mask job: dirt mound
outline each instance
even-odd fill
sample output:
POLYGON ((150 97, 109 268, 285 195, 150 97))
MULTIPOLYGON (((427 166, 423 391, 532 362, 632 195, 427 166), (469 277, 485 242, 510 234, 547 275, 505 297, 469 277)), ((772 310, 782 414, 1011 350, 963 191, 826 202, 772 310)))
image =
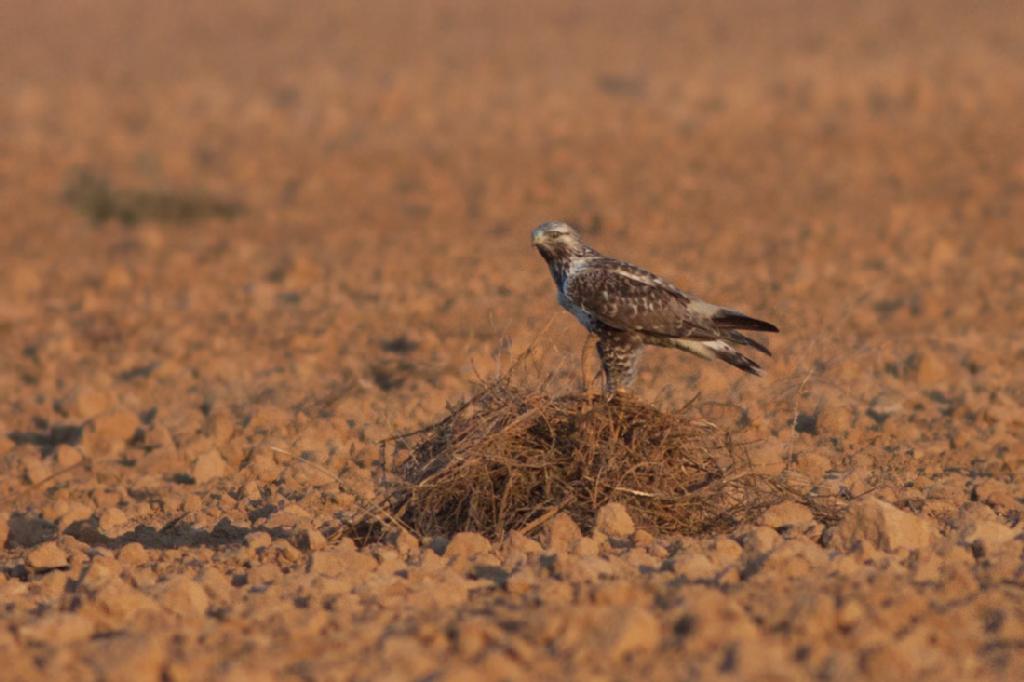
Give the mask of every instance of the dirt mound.
POLYGON ((627 395, 605 396, 570 394, 555 396, 506 376, 484 384, 472 399, 452 410, 447 417, 417 434, 398 467, 394 515, 421 537, 473 531, 498 540, 511 531, 531 532, 560 511, 569 514, 585 531, 593 528, 597 511, 608 502, 623 503, 638 526, 655 533, 697 535, 724 531, 757 517, 764 509, 792 495, 778 482, 752 471, 733 435, 699 416, 692 403, 680 411, 666 412, 627 395))

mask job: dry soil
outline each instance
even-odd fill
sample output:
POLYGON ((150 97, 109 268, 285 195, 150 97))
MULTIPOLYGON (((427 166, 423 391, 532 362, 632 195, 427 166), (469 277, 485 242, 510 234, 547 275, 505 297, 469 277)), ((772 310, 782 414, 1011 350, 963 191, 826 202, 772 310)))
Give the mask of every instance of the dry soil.
POLYGON ((4 2, 0 11, 0 672, 3 680, 426 680, 615 679, 900 680, 1019 679, 1024 669, 1024 337, 1024 7, 1018 2, 341 2, 4 2), (649 532, 613 503, 584 532, 565 515, 496 543, 474 534, 419 538, 399 533, 359 548, 344 530, 378 493, 395 448, 380 439, 427 425, 529 346, 559 392, 579 390, 596 366, 579 367, 584 331, 556 306, 549 274, 529 245, 529 229, 548 218, 574 219, 597 248, 643 265, 709 299, 778 323, 764 380, 661 349, 647 355, 638 383, 639 396, 669 411, 699 396, 702 417, 747 443, 752 465, 797 489, 839 500, 842 514, 825 524, 798 503, 785 503, 726 533, 694 538, 649 532))

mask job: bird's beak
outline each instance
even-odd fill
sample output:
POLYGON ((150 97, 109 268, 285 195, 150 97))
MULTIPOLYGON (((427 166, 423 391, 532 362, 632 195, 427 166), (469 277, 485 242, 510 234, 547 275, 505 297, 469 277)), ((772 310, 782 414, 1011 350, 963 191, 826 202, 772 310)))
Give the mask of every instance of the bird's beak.
POLYGON ((544 241, 543 237, 543 233, 538 230, 534 230, 532 233, 532 245, 536 246, 540 244, 544 241))

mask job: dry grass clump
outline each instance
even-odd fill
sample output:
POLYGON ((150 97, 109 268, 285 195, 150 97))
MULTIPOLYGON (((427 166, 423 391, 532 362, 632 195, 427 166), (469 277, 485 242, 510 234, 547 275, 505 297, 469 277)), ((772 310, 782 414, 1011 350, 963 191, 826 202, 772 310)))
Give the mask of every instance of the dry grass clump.
POLYGON ((184 190, 136 190, 112 187, 106 177, 86 168, 81 168, 71 175, 65 185, 63 197, 66 202, 95 223, 115 220, 130 226, 146 220, 163 223, 188 223, 207 218, 233 218, 241 214, 245 208, 239 203, 200 192, 184 190))
POLYGON ((697 535, 723 531, 754 518, 764 509, 788 496, 784 488, 750 471, 729 435, 686 409, 670 414, 628 396, 605 397, 577 394, 553 397, 540 390, 519 386, 507 376, 485 383, 474 398, 455 409, 443 420, 404 439, 411 447, 407 457, 397 468, 400 480, 391 497, 393 516, 421 537, 475 531, 496 540, 514 529, 530 533, 559 511, 568 513, 585 531, 593 527, 596 511, 611 500, 625 504, 638 526, 655 533, 697 535))

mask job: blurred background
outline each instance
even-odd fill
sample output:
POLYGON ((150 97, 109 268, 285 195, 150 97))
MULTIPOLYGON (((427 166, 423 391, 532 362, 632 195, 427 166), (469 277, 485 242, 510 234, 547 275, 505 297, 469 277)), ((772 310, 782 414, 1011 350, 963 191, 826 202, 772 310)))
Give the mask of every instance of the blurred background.
POLYGON ((0 611, 0 656, 9 679, 633 679, 807 679, 1008 679, 1022 667, 1021 520, 1024 516, 1024 266, 1024 2, 785 0, 523 2, 259 0, 0 0, 0 611), (529 378, 548 378, 545 396, 580 390, 598 369, 582 327, 556 304, 551 278, 528 238, 541 221, 572 220, 598 250, 640 264, 704 298, 780 325, 763 379, 660 348, 648 352, 635 387, 662 410, 692 404, 690 416, 736 439, 714 456, 742 464, 800 495, 851 504, 838 525, 797 504, 759 516, 759 527, 698 539, 628 531, 612 545, 583 535, 572 521, 505 543, 399 535, 358 552, 344 532, 370 501, 391 496, 383 478, 408 451, 379 440, 430 424, 530 347, 529 378))
MULTIPOLYGON (((847 379, 907 358, 927 339, 970 345, 1009 334, 1010 309, 1020 301, 1024 170, 1024 8, 1017 2, 454 2, 120 2, 9 2, 0 6, 0 196, 3 298, 0 307, 7 361, 57 393, 71 375, 106 381, 145 366, 182 367, 201 394, 293 404, 313 399, 333 412, 402 396, 417 420, 434 413, 476 373, 492 371, 498 354, 523 349, 543 331, 544 350, 574 368, 583 333, 558 309, 544 264, 529 247, 528 231, 544 219, 574 219, 597 248, 651 268, 700 295, 777 322, 784 328, 771 390, 786 396, 807 376, 853 357, 847 379)), ((654 393, 677 386, 732 393, 751 385, 725 370, 662 352, 644 382, 654 393)))

